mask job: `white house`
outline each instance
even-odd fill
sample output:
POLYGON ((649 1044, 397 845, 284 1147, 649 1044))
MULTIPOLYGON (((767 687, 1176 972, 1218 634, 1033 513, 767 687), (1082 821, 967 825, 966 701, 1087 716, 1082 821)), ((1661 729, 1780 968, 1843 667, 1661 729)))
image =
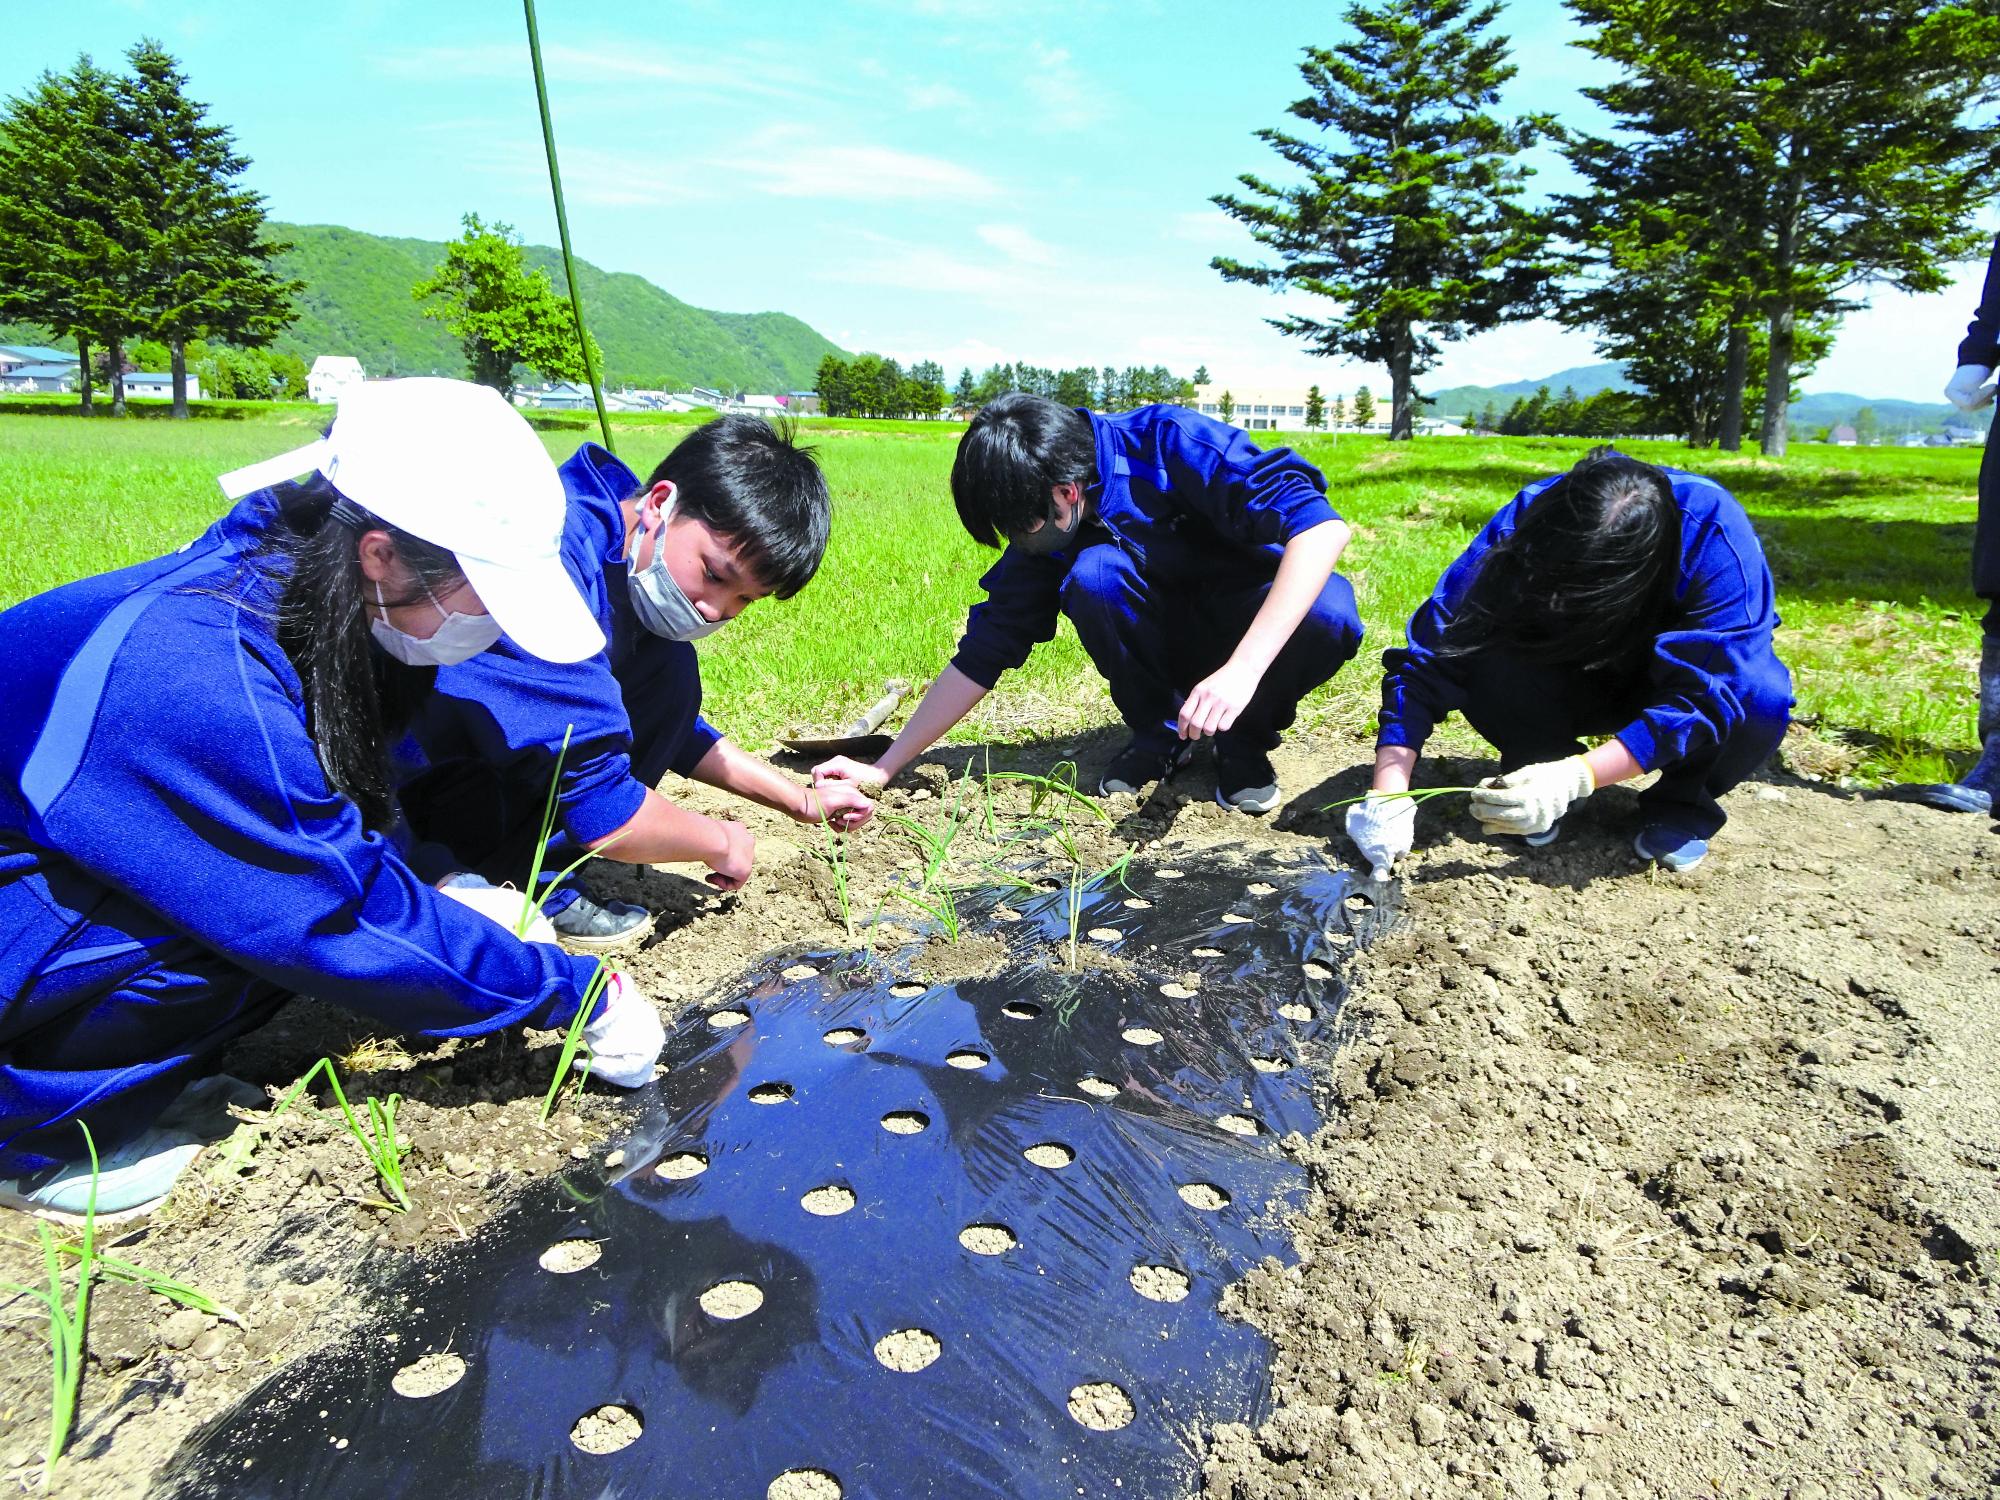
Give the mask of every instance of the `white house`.
POLYGON ((73 361, 67 363, 17 364, 0 371, 0 392, 72 394, 78 388, 78 365, 73 361))
POLYGON ((360 385, 366 377, 358 359, 348 356, 321 355, 316 358, 308 374, 308 399, 314 403, 329 404, 336 403, 349 388, 360 385))
MULTIPOLYGON (((172 396, 172 377, 170 373, 135 373, 124 376, 124 384, 127 397, 133 399, 155 399, 170 400, 172 396)), ((188 400, 195 401, 203 399, 198 377, 190 373, 186 378, 186 394, 188 400)))

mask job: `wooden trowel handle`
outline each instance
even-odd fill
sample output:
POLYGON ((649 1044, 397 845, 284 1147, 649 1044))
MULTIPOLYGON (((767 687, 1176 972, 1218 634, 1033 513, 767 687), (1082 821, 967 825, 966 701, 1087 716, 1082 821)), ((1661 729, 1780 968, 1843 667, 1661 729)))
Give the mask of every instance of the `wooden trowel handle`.
POLYGON ((893 680, 885 685, 885 692, 861 717, 840 731, 840 738, 858 737, 874 733, 896 708, 907 690, 907 684, 901 680, 893 680))

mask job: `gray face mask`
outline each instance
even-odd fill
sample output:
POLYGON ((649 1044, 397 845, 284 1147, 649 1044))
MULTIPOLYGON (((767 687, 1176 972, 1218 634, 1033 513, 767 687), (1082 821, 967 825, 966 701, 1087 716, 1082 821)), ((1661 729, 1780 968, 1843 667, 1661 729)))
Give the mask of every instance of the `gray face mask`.
POLYGON ((637 561, 637 540, 628 563, 630 582, 629 596, 641 624, 653 634, 670 640, 691 641, 718 631, 726 620, 707 621, 675 581, 665 564, 663 543, 666 525, 672 514, 672 501, 662 507, 662 528, 656 537, 652 565, 641 570, 637 561))
POLYGON ((1071 510, 1068 527, 1059 526, 1056 517, 1056 508, 1052 499, 1049 512, 1042 525, 1031 531, 1012 532, 1008 538, 1010 545, 1031 556, 1046 556, 1061 551, 1073 542, 1083 521, 1085 507, 1081 502, 1071 510))

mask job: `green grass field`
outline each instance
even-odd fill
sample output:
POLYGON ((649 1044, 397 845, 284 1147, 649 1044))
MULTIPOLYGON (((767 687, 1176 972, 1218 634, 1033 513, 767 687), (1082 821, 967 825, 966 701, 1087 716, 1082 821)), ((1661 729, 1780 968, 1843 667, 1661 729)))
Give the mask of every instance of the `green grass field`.
MULTIPOLYGON (((1867 780, 1943 778, 1971 752, 1979 609, 1968 582, 1978 451, 1798 448, 1782 464, 1659 443, 1631 443, 1635 455, 1712 474, 1743 500, 1763 537, 1779 586, 1784 625, 1778 647, 1797 677, 1801 715, 1813 729, 1817 769, 1867 780)), ((791 603, 763 602, 702 646, 710 718, 753 747, 789 731, 830 729, 868 703, 886 677, 928 678, 947 660, 991 558, 958 530, 946 484, 958 427, 946 423, 807 423, 837 498, 832 550, 815 583, 791 603)), ((0 409, 0 514, 11 542, 0 560, 0 607, 76 576, 156 556, 190 539, 222 509, 216 474, 308 440, 325 410, 302 405, 247 410, 226 421, 90 421, 0 409)), ((1356 760, 1368 754, 1382 647, 1400 642, 1402 622, 1485 518, 1526 482, 1565 467, 1589 445, 1581 440, 1440 438, 1399 445, 1373 438, 1293 436, 1327 475, 1334 503, 1357 529, 1343 569, 1356 583, 1370 640, 1361 658, 1306 704, 1301 724, 1352 741, 1356 760)), ((957 736, 965 740, 1064 739, 1116 717, 1068 626, 1007 680, 957 736)), ((614 418, 620 455, 643 475, 690 426, 688 418, 614 418)), ((559 460, 596 428, 566 416, 541 434, 559 460)), ((1478 742, 1455 726, 1439 746, 1469 750, 1478 742)))

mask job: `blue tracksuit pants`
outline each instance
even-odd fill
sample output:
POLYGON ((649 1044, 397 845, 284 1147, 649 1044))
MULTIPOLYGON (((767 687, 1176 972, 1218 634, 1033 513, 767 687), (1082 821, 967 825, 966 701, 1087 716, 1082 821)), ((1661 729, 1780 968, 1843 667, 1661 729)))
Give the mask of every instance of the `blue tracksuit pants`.
MULTIPOLYGON (((1272 574, 1261 569, 1212 569, 1184 578, 1152 578, 1118 543, 1104 541, 1081 550, 1062 587, 1061 608, 1074 624, 1085 650, 1106 680, 1114 702, 1138 742, 1166 752, 1177 742, 1176 720, 1186 692, 1227 660, 1270 591, 1272 574)), ((1232 730, 1218 736, 1218 752, 1269 753, 1294 721, 1299 702, 1355 655, 1363 636, 1351 584, 1336 573, 1264 676, 1258 690, 1232 730)))
MULTIPOLYGON (((1645 679, 1622 682, 1606 675, 1524 661, 1505 652, 1481 652, 1465 674, 1471 693, 1461 710, 1468 723, 1499 750, 1503 771, 1581 753, 1580 737, 1612 734, 1630 722, 1649 702, 1645 679)), ((1792 696, 1789 679, 1773 658, 1769 679, 1754 678, 1734 685, 1747 715, 1733 734, 1662 768, 1658 780, 1638 794, 1644 817, 1707 839, 1727 821, 1718 798, 1752 774, 1778 747, 1788 722, 1792 696)))

